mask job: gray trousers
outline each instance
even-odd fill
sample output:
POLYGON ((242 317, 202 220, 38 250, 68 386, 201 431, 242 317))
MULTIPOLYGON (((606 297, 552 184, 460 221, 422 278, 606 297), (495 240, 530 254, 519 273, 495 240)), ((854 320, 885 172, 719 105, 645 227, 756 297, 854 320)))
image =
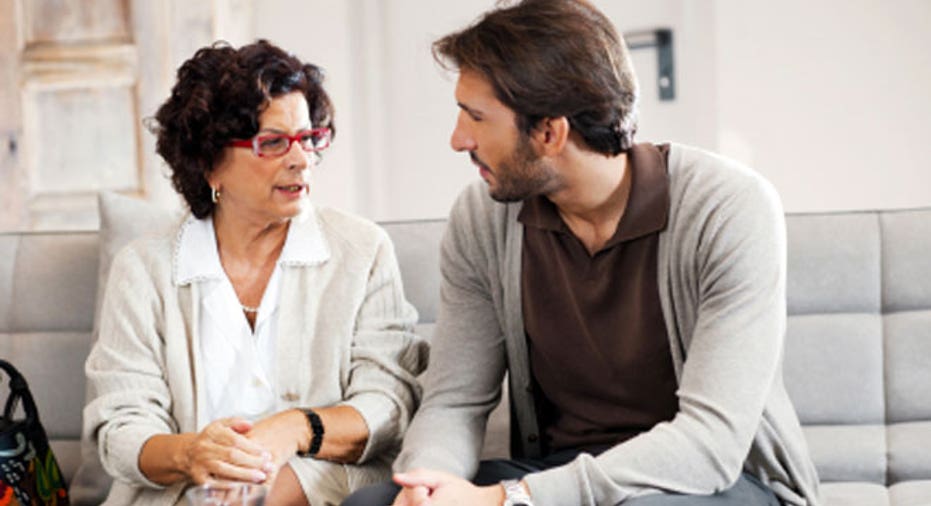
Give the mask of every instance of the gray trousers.
MULTIPOLYGON (((622 506, 780 506, 780 502, 771 490, 749 474, 743 474, 731 488, 710 496, 704 496, 673 494, 653 494, 625 501, 622 506)), ((494 484, 506 479, 520 479, 526 474, 543 470, 566 463, 574 458, 578 452, 560 452, 543 459, 494 460, 482 461, 475 477, 471 482, 481 486, 494 484)), ((400 487, 390 481, 360 489, 348 497, 341 505, 345 506, 389 506, 400 491, 400 487)))

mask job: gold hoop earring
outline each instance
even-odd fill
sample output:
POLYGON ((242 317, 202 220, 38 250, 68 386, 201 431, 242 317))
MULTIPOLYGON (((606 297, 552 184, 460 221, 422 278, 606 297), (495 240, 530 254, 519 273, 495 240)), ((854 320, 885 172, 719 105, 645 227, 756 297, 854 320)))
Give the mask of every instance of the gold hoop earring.
POLYGON ((217 204, 221 194, 220 191, 215 188, 211 186, 211 199, 214 204, 217 204))

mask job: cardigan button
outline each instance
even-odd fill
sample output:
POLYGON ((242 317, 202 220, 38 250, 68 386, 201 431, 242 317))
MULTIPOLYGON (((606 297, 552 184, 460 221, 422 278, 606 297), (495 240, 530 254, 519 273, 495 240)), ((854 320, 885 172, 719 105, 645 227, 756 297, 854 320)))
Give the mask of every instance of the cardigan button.
POLYGON ((287 402, 295 402, 299 399, 298 395, 292 392, 287 392, 281 396, 282 400, 286 401, 287 402))

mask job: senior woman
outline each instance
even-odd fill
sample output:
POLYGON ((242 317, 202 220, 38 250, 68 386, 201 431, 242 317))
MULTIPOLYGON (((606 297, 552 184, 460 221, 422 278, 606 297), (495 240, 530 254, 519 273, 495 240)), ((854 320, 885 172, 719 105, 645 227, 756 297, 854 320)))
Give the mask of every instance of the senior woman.
POLYGON ((421 393, 414 377, 426 366, 426 344, 412 333, 417 313, 405 300, 393 248, 386 233, 371 222, 339 211, 311 206, 308 197, 308 175, 334 133, 332 106, 321 84, 321 71, 263 40, 238 49, 219 44, 202 49, 181 66, 173 93, 156 114, 157 151, 169 165, 173 185, 189 205, 191 214, 171 236, 135 241, 113 261, 103 307, 99 338, 87 359, 86 372, 98 395, 85 408, 85 435, 96 443, 104 467, 115 479, 106 504, 176 504, 191 484, 229 480, 264 483, 271 488, 266 504, 332 504, 359 486, 389 478, 389 465, 421 393))

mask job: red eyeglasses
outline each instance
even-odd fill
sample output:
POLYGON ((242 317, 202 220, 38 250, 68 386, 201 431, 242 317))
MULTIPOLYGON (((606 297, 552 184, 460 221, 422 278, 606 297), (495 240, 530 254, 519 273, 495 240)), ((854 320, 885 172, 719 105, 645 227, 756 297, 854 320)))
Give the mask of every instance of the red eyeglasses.
POLYGON ((293 136, 285 134, 270 134, 258 135, 250 139, 229 141, 228 146, 252 148, 254 154, 260 157, 274 157, 281 156, 288 152, 292 143, 297 142, 305 152, 319 152, 329 147, 331 139, 331 130, 325 127, 299 131, 293 136))

